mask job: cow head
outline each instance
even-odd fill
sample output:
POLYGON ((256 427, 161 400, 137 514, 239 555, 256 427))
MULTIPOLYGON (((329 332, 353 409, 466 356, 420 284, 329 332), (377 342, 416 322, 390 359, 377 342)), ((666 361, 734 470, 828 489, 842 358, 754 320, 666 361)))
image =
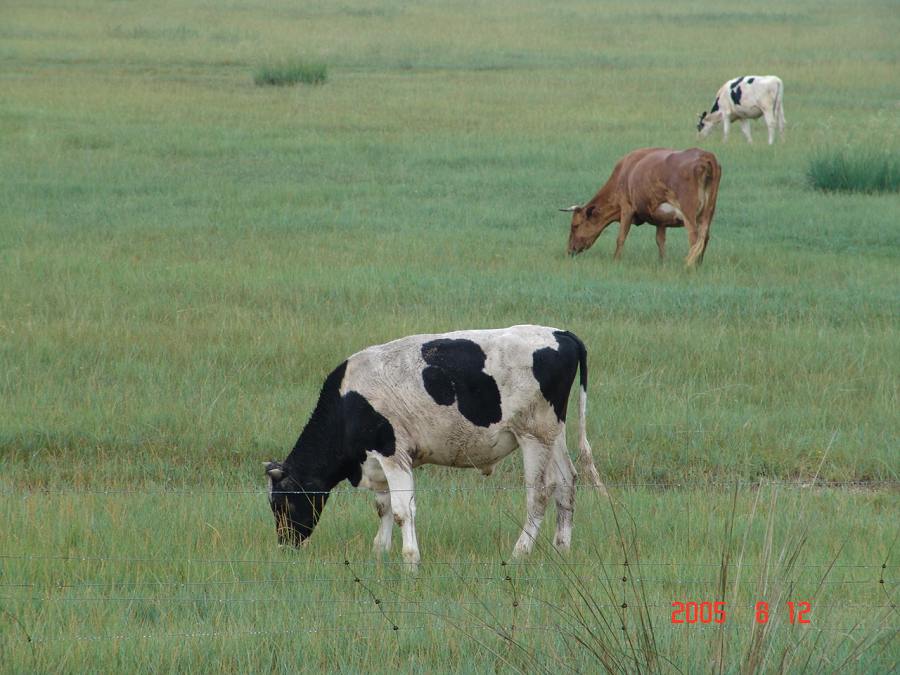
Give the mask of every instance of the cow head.
POLYGON ((299 546, 309 537, 315 527, 328 496, 328 491, 304 484, 301 479, 291 474, 289 468, 280 462, 268 462, 264 464, 268 485, 268 497, 275 519, 277 536, 279 545, 299 546))
POLYGON ((715 111, 710 112, 704 111, 698 115, 697 131, 700 137, 704 139, 721 119, 721 114, 715 111))
POLYGON ((571 257, 591 247, 603 229, 602 224, 592 222, 596 209, 594 205, 584 206, 574 205, 559 211, 572 212, 571 228, 567 248, 567 252, 571 257))
POLYGON ((697 130, 700 134, 704 131, 705 125, 705 121, 708 114, 707 111, 703 111, 703 112, 699 114, 698 119, 697 130))

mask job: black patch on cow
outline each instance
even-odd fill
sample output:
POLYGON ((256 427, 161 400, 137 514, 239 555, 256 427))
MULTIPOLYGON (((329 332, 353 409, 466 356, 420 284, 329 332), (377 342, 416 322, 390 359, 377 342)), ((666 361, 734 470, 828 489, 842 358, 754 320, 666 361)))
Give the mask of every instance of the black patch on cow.
POLYGON ((345 478, 356 486, 361 478, 361 464, 366 460, 365 452, 373 450, 390 457, 395 451, 395 435, 391 423, 373 408, 367 399, 356 391, 349 391, 341 397, 340 390, 346 368, 346 361, 328 376, 320 394, 319 400, 314 411, 285 464, 301 476, 304 484, 315 479, 316 484, 328 490, 345 478))
POLYGON ((344 361, 329 374, 322 386, 316 406, 307 423, 296 442, 293 450, 285 461, 286 466, 293 465, 292 458, 323 452, 331 445, 341 423, 341 405, 342 399, 340 391, 348 363, 344 361))
POLYGON ((342 421, 342 399, 340 391, 347 365, 344 361, 328 375, 322 387, 314 410, 298 439, 292 451, 280 466, 285 475, 278 481, 273 480, 273 489, 271 506, 275 517, 279 542, 297 545, 312 534, 327 500, 331 489, 348 475, 346 458, 343 454, 340 433, 342 421))
POLYGON ((746 83, 749 85, 752 84, 755 78, 753 77, 749 77, 751 78, 748 78, 746 83))
POLYGON ((422 373, 423 384, 427 392, 437 404, 447 406, 456 403, 460 413, 474 425, 485 427, 500 421, 502 414, 500 394, 495 379, 483 371, 487 356, 480 346, 472 340, 440 338, 422 344, 421 353, 426 365, 422 373))
POLYGON ((734 90, 742 81, 744 79, 744 75, 735 80, 730 83, 730 89, 734 90))
POLYGON ((343 397, 340 392, 347 366, 346 361, 328 375, 323 385, 315 408, 288 458, 277 467, 284 471, 284 477, 277 482, 273 480, 272 508, 280 542, 297 544, 311 535, 316 526, 331 490, 345 478, 357 487, 362 477, 361 467, 366 458, 366 451, 376 451, 385 456, 394 455, 396 448, 395 432, 389 421, 374 409, 367 399, 356 391, 348 391, 343 397))
POLYGON ((396 449, 396 440, 393 428, 389 421, 372 407, 368 400, 356 391, 348 391, 342 400, 344 424, 343 454, 348 460, 347 470, 350 474, 346 477, 355 487, 361 479, 361 465, 366 460, 366 451, 375 451, 385 457, 393 455, 396 449))
POLYGON ((394 455, 396 439, 392 425, 384 416, 374 409, 367 399, 356 391, 349 391, 343 398, 345 429, 344 439, 345 443, 345 451, 354 456, 364 458, 365 452, 375 450, 385 457, 394 455))
POLYGON ((454 403, 456 396, 454 385, 452 380, 448 373, 442 368, 431 366, 427 366, 422 373, 423 383, 426 390, 433 400, 440 405, 448 406, 454 403))
POLYGON ((713 113, 719 110, 719 101, 718 96, 715 100, 713 105, 709 113, 713 113))
POLYGON ((739 104, 741 100, 741 94, 742 94, 740 85, 736 88, 732 88, 730 92, 730 96, 734 104, 739 104))
MULTIPOLYGON (((565 422, 569 393, 579 364, 580 354, 583 346, 578 338, 566 331, 553 331, 557 342, 557 348, 547 347, 536 350, 533 354, 532 371, 544 397, 552 406, 559 421, 565 422)), ((581 377, 586 378, 586 373, 583 369, 581 377)))

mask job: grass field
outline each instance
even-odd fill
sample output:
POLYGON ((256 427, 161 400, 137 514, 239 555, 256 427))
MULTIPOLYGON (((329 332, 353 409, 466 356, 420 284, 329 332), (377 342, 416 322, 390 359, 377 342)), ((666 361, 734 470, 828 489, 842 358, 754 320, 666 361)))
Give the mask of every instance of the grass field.
MULTIPOLYGON (((838 669, 885 673, 898 664, 897 559, 900 336, 900 196, 818 192, 808 183, 809 162, 821 152, 900 155, 899 16, 893 3, 559 2, 115 2, 68 2, 6 2, 0 10, 0 506, 0 596, 0 670, 15 672, 93 670, 344 671, 520 670, 593 667, 591 652, 557 630, 559 614, 540 600, 562 597, 566 567, 545 551, 508 582, 503 568, 524 509, 520 463, 510 458, 493 479, 426 467, 419 475, 419 531, 425 565, 417 578, 404 578, 390 561, 375 567, 368 551, 377 520, 365 493, 335 496, 310 546, 298 554, 275 550, 260 461, 284 457, 305 422, 326 373, 356 349, 411 333, 538 322, 570 329, 586 341, 590 360, 589 439, 614 501, 582 489, 570 563, 597 577, 621 561, 622 546, 637 546, 647 582, 662 671, 710 670, 720 632, 669 623, 672 600, 711 600, 717 576, 733 481, 847 481, 862 485, 799 489, 738 490, 733 549, 747 553, 727 636, 726 673, 749 667, 754 603, 796 577, 797 599, 813 601, 813 626, 784 626, 770 635, 765 670, 778 670, 784 648, 795 671, 838 669), (754 123, 755 144, 714 133, 701 144, 718 155, 724 174, 703 268, 685 272, 686 234, 670 232, 667 261, 658 264, 652 228, 633 228, 621 262, 613 264, 611 234, 573 261, 564 255, 569 219, 556 209, 590 199, 620 156, 637 146, 696 146, 695 120, 727 78, 743 74, 777 74, 785 81, 786 142, 767 147, 762 123, 754 123), (321 63, 328 80, 315 86, 257 87, 253 76, 269 63, 321 63), (772 561, 799 546, 806 525, 810 535, 799 551, 804 577, 772 561), (530 656, 484 626, 514 623, 530 656), (612 504, 637 523, 628 536, 614 534, 612 504), (431 602, 438 608, 406 615, 402 598, 431 602), (516 592, 538 603, 509 615, 516 592), (675 491, 626 484, 685 483, 675 491), (484 567, 483 584, 460 581, 484 567)), ((603 582, 586 579, 579 585, 606 601, 603 582)))

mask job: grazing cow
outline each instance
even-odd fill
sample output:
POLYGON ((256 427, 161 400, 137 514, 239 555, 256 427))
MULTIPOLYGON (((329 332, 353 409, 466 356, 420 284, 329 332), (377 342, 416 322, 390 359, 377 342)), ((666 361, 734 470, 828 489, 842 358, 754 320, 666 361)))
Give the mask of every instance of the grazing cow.
POLYGON ((709 228, 714 214, 721 173, 721 169, 714 154, 695 148, 682 151, 660 148, 644 148, 633 151, 618 161, 610 177, 593 198, 583 206, 574 206, 560 210, 573 212, 567 251, 573 256, 589 248, 611 222, 618 221, 620 225, 614 257, 618 260, 631 225, 651 224, 656 226, 656 237, 660 260, 664 259, 666 228, 683 226, 687 229, 690 247, 686 261, 689 266, 702 261, 709 238, 709 228))
POLYGON ((556 548, 563 550, 570 546, 577 475, 566 448, 565 423, 568 397, 576 372, 580 369, 580 445, 579 467, 597 487, 602 487, 585 433, 587 373, 586 348, 573 333, 540 326, 525 325, 493 330, 470 330, 432 335, 414 335, 363 350, 351 356, 327 376, 315 408, 289 456, 282 462, 266 462, 270 505, 274 513, 279 542, 298 545, 312 534, 331 490, 343 480, 375 491, 380 525, 373 544, 376 554, 390 550, 393 520, 401 528, 404 560, 414 568, 420 559, 414 523, 415 511, 412 470, 423 464, 477 469, 490 476, 495 464, 518 447, 523 451, 528 517, 514 550, 514 556, 531 552, 551 493, 557 505, 556 548))
POLYGON ((702 138, 707 136, 715 125, 721 122, 723 126, 723 138, 727 141, 730 123, 740 120, 742 131, 748 142, 752 142, 749 120, 764 117, 768 130, 768 143, 773 145, 776 125, 783 141, 785 121, 783 107, 783 84, 780 78, 773 76, 743 76, 723 84, 719 90, 711 110, 700 114, 697 128, 702 138))

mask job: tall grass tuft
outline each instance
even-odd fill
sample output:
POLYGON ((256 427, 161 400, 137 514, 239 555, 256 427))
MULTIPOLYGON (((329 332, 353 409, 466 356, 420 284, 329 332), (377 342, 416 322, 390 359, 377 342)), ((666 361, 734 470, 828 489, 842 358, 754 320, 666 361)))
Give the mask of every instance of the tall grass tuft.
POLYGON ((807 171, 807 177, 814 188, 825 191, 838 191, 872 193, 900 191, 900 157, 883 150, 871 148, 852 150, 820 150, 811 158, 807 171))
POLYGON ((326 64, 301 61, 284 61, 276 63, 270 63, 262 66, 254 73, 254 83, 258 86, 291 86, 299 83, 315 85, 324 84, 327 78, 327 69, 326 64))
MULTIPOLYGON (((570 660, 577 655, 584 657, 599 671, 610 673, 655 673, 678 669, 658 646, 651 605, 644 586, 636 522, 626 512, 621 519, 617 504, 610 497, 610 512, 615 528, 615 537, 623 562, 615 565, 598 562, 601 574, 596 577, 582 573, 542 535, 535 543, 535 553, 544 557, 547 566, 562 583, 553 601, 545 598, 533 588, 529 591, 515 588, 515 580, 507 576, 513 591, 514 607, 522 597, 539 603, 549 610, 553 619, 547 628, 557 633, 564 648, 559 650, 545 643, 534 645, 515 635, 515 618, 509 628, 492 613, 479 621, 509 647, 505 657, 491 650, 506 665, 519 672, 553 673, 573 668, 570 660)), ((602 562, 603 554, 595 549, 594 558, 602 562)), ((480 648, 491 649, 485 643, 477 643, 480 648)), ((458 630, 446 617, 441 617, 458 630)))
MULTIPOLYGON (((853 604, 836 596, 837 584, 848 581, 845 572, 832 579, 847 541, 839 542, 820 575, 804 573, 804 568, 815 569, 803 557, 816 522, 810 495, 781 496, 777 485, 758 487, 748 515, 738 513, 738 487, 735 483, 730 511, 723 514, 723 533, 715 592, 707 597, 721 603, 727 615, 708 640, 699 626, 680 626, 680 638, 693 640, 692 654, 680 650, 677 640, 668 639, 660 633, 671 610, 647 593, 639 532, 646 528, 634 520, 623 504, 610 497, 609 517, 614 522, 614 537, 622 563, 605 564, 603 551, 593 551, 600 575, 582 574, 542 536, 534 546, 560 583, 548 597, 537 588, 516 588, 516 580, 508 575, 514 608, 520 599, 535 601, 550 612, 543 619, 549 634, 555 632, 559 639, 540 643, 516 633, 517 619, 505 620, 484 601, 486 617, 470 616, 508 646, 505 652, 470 634, 450 617, 439 617, 517 672, 553 673, 589 662, 591 671, 615 673, 693 672, 703 663, 715 675, 836 671, 863 664, 862 657, 877 658, 899 634, 891 625, 895 609, 893 603, 852 626, 846 610, 853 604), (813 619, 797 623, 788 605, 802 599, 813 619), (797 514, 784 530, 779 528, 780 513, 797 514), (740 543, 736 523, 744 532, 740 543)), ((703 584, 697 581, 674 581, 673 583, 703 584)))

